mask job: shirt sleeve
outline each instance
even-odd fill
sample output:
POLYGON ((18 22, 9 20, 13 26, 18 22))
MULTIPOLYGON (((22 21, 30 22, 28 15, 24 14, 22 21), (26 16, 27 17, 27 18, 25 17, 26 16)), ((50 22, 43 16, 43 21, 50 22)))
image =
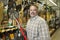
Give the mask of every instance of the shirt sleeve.
POLYGON ((44 20, 40 22, 39 26, 38 30, 39 28, 38 32, 39 30, 39 38, 37 39, 44 40, 50 40, 50 38, 49 29, 47 24, 45 20, 44 20))

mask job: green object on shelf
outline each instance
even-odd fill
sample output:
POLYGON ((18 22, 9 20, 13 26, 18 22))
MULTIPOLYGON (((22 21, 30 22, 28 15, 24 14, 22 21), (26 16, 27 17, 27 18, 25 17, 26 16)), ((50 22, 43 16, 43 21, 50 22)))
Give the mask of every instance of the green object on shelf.
POLYGON ((21 26, 24 28, 26 28, 26 23, 25 23, 21 26))
POLYGON ((8 26, 12 26, 12 23, 8 23, 8 26))
POLYGON ((12 21, 13 20, 9 19, 8 26, 12 26, 12 21))

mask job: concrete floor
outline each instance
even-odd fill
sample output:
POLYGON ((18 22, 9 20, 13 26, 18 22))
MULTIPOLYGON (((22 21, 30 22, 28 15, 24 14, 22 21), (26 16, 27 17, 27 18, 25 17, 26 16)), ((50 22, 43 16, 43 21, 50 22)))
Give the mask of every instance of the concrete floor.
POLYGON ((60 40, 60 28, 58 29, 57 30, 53 35, 51 38, 51 40, 60 40))

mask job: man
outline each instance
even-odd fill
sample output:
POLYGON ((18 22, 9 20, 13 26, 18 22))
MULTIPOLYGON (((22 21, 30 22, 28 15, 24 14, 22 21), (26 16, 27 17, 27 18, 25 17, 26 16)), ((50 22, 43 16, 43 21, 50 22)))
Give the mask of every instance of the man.
POLYGON ((45 20, 42 18, 38 16, 38 7, 35 5, 31 5, 29 11, 31 13, 29 13, 31 17, 29 20, 28 20, 26 29, 27 33, 28 40, 50 40, 49 29, 47 24, 45 20))

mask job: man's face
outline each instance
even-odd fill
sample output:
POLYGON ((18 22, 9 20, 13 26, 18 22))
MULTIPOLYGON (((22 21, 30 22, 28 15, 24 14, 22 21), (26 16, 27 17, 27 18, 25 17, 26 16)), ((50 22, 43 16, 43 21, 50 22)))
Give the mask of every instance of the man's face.
POLYGON ((30 6, 30 16, 33 17, 37 15, 37 8, 34 6, 30 6))

